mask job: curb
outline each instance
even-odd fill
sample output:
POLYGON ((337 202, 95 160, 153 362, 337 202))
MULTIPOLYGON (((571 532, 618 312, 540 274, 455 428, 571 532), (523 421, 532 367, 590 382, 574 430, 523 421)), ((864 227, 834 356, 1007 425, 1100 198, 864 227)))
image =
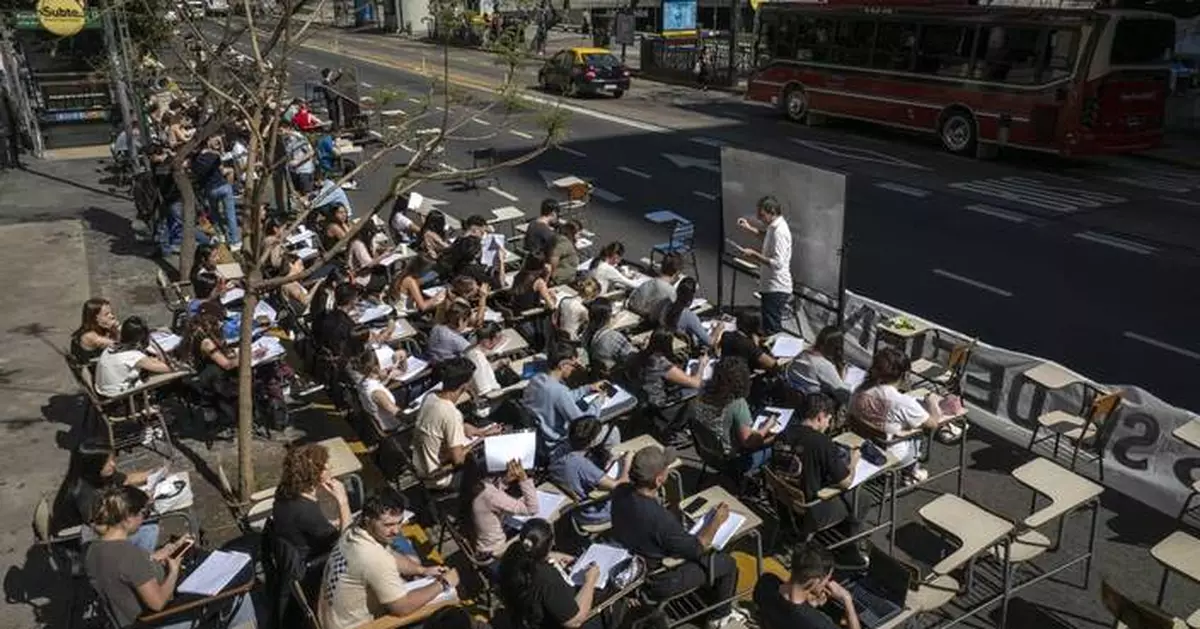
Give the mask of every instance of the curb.
POLYGON ((1194 157, 1179 157, 1175 156, 1149 153, 1136 153, 1132 155, 1136 158, 1148 161, 1185 168, 1191 170, 1196 170, 1200 171, 1200 156, 1194 157))

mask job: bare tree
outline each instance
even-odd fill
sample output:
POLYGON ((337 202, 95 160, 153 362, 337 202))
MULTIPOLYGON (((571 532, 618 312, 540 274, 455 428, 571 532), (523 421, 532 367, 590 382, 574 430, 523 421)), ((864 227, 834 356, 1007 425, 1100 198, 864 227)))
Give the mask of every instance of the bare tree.
MULTIPOLYGON (((179 28, 183 36, 171 38, 171 52, 190 79, 200 84, 199 99, 208 112, 192 139, 174 153, 173 176, 184 197, 182 269, 187 269, 195 246, 194 231, 196 200, 186 168, 189 155, 204 142, 235 122, 250 130, 243 196, 243 249, 235 256, 242 269, 245 292, 238 349, 238 492, 243 501, 256 489, 250 445, 253 433, 252 331, 256 307, 263 295, 289 282, 302 280, 343 252, 362 227, 424 181, 446 181, 481 176, 493 170, 529 162, 557 142, 565 132, 566 114, 556 107, 547 107, 538 118, 543 137, 529 151, 495 165, 454 172, 428 172, 420 167, 430 156, 449 143, 465 139, 458 132, 474 118, 489 112, 506 114, 518 108, 516 68, 522 56, 517 49, 497 57, 510 66, 494 100, 479 102, 449 85, 449 54, 442 54, 442 79, 433 83, 420 108, 392 124, 373 130, 380 143, 374 153, 336 182, 336 186, 371 172, 384 172, 388 178, 387 190, 358 220, 346 236, 327 249, 304 272, 284 277, 263 277, 268 255, 264 240, 264 205, 268 197, 292 209, 283 237, 296 231, 314 209, 306 199, 288 189, 287 160, 280 139, 278 106, 288 102, 289 61, 299 51, 324 1, 317 3, 311 19, 297 17, 305 0, 283 0, 279 18, 263 25, 252 0, 241 0, 243 18, 228 17, 219 23, 184 14, 179 28), (403 146, 413 153, 399 165, 390 159, 403 146)), ((435 19, 446 25, 463 14, 462 0, 437 0, 431 3, 435 19)), ((377 111, 397 99, 399 91, 384 85, 373 99, 377 111)))

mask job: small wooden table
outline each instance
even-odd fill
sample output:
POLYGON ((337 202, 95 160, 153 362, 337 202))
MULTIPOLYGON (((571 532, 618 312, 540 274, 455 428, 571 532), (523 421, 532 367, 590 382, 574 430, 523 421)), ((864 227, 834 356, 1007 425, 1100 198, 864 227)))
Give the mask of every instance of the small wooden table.
POLYGON ((244 276, 241 265, 237 263, 224 263, 220 264, 217 264, 215 269, 218 275, 227 280, 238 280, 243 278, 244 276))
POLYGON ((911 326, 902 328, 894 325, 894 318, 885 320, 877 324, 874 353, 877 353, 881 345, 887 345, 900 348, 905 354, 909 354, 909 344, 912 340, 925 333, 930 327, 926 324, 918 321, 914 321, 906 317, 911 326))
POLYGON ((763 553, 763 547, 760 529, 764 521, 752 510, 721 486, 715 485, 689 497, 681 502, 680 508, 685 511, 691 502, 704 498, 707 502, 700 510, 691 517, 701 518, 722 503, 728 505, 730 512, 742 515, 746 519, 729 539, 730 544, 747 535, 753 536, 756 544, 756 565, 757 575, 762 575, 763 553))
POLYGON ((509 236, 515 236, 515 222, 525 217, 525 212, 514 206, 505 206, 490 210, 493 217, 486 222, 491 225, 502 225, 507 224, 509 227, 509 236))
POLYGON ((1025 371, 1022 375, 1026 378, 1050 390, 1056 390, 1065 388, 1081 381, 1079 377, 1060 366, 1054 363, 1044 362, 1025 371))
POLYGON ((1173 430, 1172 435, 1191 447, 1200 449, 1200 420, 1193 420, 1173 430))
MULTIPOLYGON (((195 594, 187 594, 176 591, 165 608, 158 612, 144 614, 138 618, 138 624, 149 626, 160 624, 178 615, 211 605, 233 597, 250 593, 258 583, 255 577, 255 562, 252 558, 223 590, 212 596, 206 596, 195 594)), ((199 556, 195 557, 192 570, 199 566, 208 555, 209 551, 199 551, 199 556)), ((177 582, 183 584, 187 575, 181 574, 177 582)), ((248 600, 246 604, 251 604, 248 600)))
POLYGON ((1153 547, 1150 552, 1151 556, 1164 567, 1164 571, 1155 605, 1161 606, 1165 597, 1166 587, 1171 573, 1176 572, 1194 582, 1200 583, 1200 540, 1182 531, 1176 531, 1153 547))
POLYGON ((501 331, 503 339, 499 345, 493 349, 486 352, 487 358, 494 359, 513 354, 526 350, 530 347, 528 343, 522 335, 514 329, 510 328, 506 328, 501 331))
POLYGON ((335 437, 318 442, 321 445, 325 447, 329 454, 328 464, 330 475, 334 478, 356 473, 362 470, 362 463, 350 448, 346 441, 340 437, 335 437))

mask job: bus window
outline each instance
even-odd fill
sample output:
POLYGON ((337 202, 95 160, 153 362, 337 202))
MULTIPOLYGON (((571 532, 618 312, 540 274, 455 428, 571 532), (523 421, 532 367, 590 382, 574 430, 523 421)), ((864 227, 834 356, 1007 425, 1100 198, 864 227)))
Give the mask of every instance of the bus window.
POLYGON ((800 16, 796 44, 795 58, 800 60, 824 62, 829 60, 829 50, 834 23, 827 19, 816 19, 806 16, 800 16))
POLYGON ((882 21, 878 25, 874 50, 871 61, 873 67, 882 69, 907 71, 911 69, 914 55, 917 29, 916 24, 904 22, 882 21))
POLYGON ((1165 64, 1171 60, 1175 41, 1175 21, 1170 19, 1136 18, 1121 18, 1116 26, 1110 56, 1110 64, 1116 65, 1165 64))
POLYGON ((920 73, 951 77, 965 77, 970 63, 970 53, 974 34, 972 30, 962 26, 948 25, 923 25, 921 30, 916 58, 915 70, 920 73))
POLYGON ((1012 26, 991 26, 980 29, 976 47, 976 59, 974 75, 984 80, 1021 84, 1032 84, 1036 82, 1040 68, 1039 61, 1043 57, 1039 53, 1042 31, 1036 28, 1012 26))
POLYGON ((837 25, 830 57, 831 62, 845 65, 858 66, 867 66, 870 56, 874 38, 875 28, 875 22, 863 20, 844 20, 837 25))
POLYGON ((1077 59, 1080 35, 1078 30, 1050 30, 1048 44, 1045 55, 1046 61, 1042 76, 1043 80, 1056 80, 1070 76, 1074 69, 1077 59))

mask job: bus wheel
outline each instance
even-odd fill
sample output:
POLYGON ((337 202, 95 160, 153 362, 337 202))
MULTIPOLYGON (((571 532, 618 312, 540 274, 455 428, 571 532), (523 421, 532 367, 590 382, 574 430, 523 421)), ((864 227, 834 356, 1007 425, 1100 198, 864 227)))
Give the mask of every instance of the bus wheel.
POLYGON ((939 136, 944 147, 949 151, 955 154, 965 155, 973 152, 976 144, 976 128, 975 121, 969 113, 960 109, 954 109, 944 113, 939 130, 939 136))
POLYGON ((805 118, 808 112, 808 107, 807 96, 802 86, 793 86, 785 92, 783 100, 783 110, 786 117, 790 120, 797 122, 802 122, 805 118))

